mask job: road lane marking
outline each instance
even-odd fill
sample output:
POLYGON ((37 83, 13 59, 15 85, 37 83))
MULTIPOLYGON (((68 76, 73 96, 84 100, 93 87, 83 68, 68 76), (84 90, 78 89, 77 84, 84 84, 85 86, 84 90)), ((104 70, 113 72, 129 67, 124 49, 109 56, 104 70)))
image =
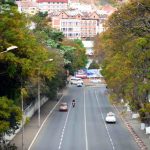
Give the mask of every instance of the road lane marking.
POLYGON ((40 132, 47 120, 50 116, 56 107, 64 96, 62 94, 62 96, 53 108, 49 113, 43 122, 37 133, 31 143, 28 149, 29 150, 30 150, 32 146, 37 138, 40 132))
MULTIPOLYGON (((112 138, 111 138, 109 130, 105 122, 104 116, 101 110, 100 109, 101 116, 103 120, 107 133, 112 146, 112 149, 115 150, 115 148, 112 138)), ((100 102, 99 104, 98 98, 95 90, 95 95, 99 108, 100 106, 100 102)))
POLYGON ((64 135, 66 126, 67 124, 69 115, 72 105, 70 105, 69 110, 67 114, 67 115, 64 126, 62 132, 59 145, 58 149, 60 150, 61 148, 64 135))
POLYGON ((88 143, 87 132, 87 128, 86 119, 86 115, 85 102, 85 88, 84 90, 84 114, 85 128, 85 140, 86 146, 86 150, 88 150, 88 143))

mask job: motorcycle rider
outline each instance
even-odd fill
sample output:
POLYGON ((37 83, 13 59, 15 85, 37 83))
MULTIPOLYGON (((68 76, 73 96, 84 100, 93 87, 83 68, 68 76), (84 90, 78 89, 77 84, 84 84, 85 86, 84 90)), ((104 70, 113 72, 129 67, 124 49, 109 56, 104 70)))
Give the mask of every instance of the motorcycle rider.
POLYGON ((75 107, 75 99, 73 99, 72 102, 72 106, 75 107))

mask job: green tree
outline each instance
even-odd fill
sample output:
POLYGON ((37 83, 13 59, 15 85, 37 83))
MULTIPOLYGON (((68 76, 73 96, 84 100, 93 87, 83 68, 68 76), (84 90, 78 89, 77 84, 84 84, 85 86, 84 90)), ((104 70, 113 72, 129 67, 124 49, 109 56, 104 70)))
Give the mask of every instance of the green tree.
POLYGON ((42 40, 40 43, 37 39, 33 32, 27 28, 27 24, 29 24, 28 20, 24 15, 17 12, 17 10, 16 6, 10 6, 10 9, 7 10, 0 14, 0 46, 0 51, 5 51, 8 47, 12 45, 16 45, 18 48, 14 50, 10 51, 6 53, 0 54, 0 80, 1 84, 0 89, 0 95, 2 96, 4 95, 12 99, 17 103, 19 104, 20 98, 20 92, 21 80, 24 87, 26 82, 26 81, 30 81, 30 84, 34 84, 35 80, 37 81, 37 75, 39 67, 40 69, 41 74, 40 72, 42 78, 48 78, 49 80, 56 75, 59 69, 58 70, 60 64, 55 61, 52 63, 45 63, 45 60, 47 60, 50 58, 54 58, 56 54, 57 55, 55 51, 49 51, 46 46, 43 45, 42 40))
POLYGON ((82 43, 82 41, 77 39, 78 40, 64 40, 63 43, 63 47, 62 45, 61 49, 64 53, 64 57, 67 61, 68 62, 65 67, 69 70, 71 74, 72 74, 79 69, 84 68, 87 63, 87 60, 86 51, 82 43))
POLYGON ((35 34, 39 41, 40 42, 44 43, 47 47, 54 48, 60 48, 61 43, 64 37, 63 33, 57 30, 58 29, 51 28, 50 24, 50 20, 45 16, 48 14, 41 15, 44 13, 39 13, 37 14, 30 19, 35 23, 36 27, 34 30, 34 34, 35 34))
POLYGON ((15 105, 14 102, 6 97, 0 97, 0 137, 2 138, 4 134, 7 134, 14 133, 15 130, 19 128, 18 127, 20 123, 22 117, 22 113, 20 108, 15 105))
MULTIPOLYGON (((49 52, 51 52, 55 53, 52 58, 53 58, 53 62, 51 63, 56 63, 57 65, 54 69, 58 71, 55 76, 54 76, 50 79, 46 78, 42 80, 44 81, 43 87, 41 92, 49 97, 49 98, 54 99, 55 96, 56 98, 57 90, 58 90, 66 85, 66 74, 63 73, 65 72, 64 65, 64 60, 63 55, 60 50, 61 42, 64 37, 63 33, 55 29, 51 28, 49 21, 51 21, 45 17, 47 16, 45 16, 38 14, 33 17, 32 18, 32 19, 36 25, 36 28, 33 30, 34 36, 35 34, 39 42, 41 42, 48 48, 49 52)), ((33 95, 33 92, 32 93, 33 95)))
POLYGON ((95 62, 97 61, 94 61, 90 64, 89 69, 99 69, 100 67, 98 63, 95 62))
POLYGON ((141 108, 145 108, 145 103, 147 102, 148 92, 150 88, 149 78, 150 70, 150 45, 149 26, 150 8, 150 4, 149 0, 134 0, 128 3, 127 3, 122 6, 111 16, 106 24, 106 31, 99 36, 98 38, 100 42, 98 46, 96 43, 96 49, 98 47, 101 49, 97 53, 103 62, 102 67, 103 65, 103 74, 109 86, 116 95, 117 99, 123 98, 129 101, 132 109, 136 111, 140 110, 141 108))

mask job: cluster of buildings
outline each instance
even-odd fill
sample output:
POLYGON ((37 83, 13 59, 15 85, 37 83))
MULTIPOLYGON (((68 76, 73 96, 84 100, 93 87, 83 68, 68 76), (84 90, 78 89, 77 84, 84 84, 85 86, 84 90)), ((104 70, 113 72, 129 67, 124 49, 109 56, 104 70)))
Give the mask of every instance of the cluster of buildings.
POLYGON ((109 15, 113 13, 116 9, 111 6, 106 5, 99 10, 94 5, 79 3, 79 0, 22 0, 18 1, 15 2, 18 6, 18 11, 32 15, 33 15, 39 12, 46 12, 48 13, 48 17, 51 18, 51 23, 52 27, 57 29, 63 32, 65 36, 66 37, 70 39, 83 39, 88 40, 93 38, 96 34, 101 33, 104 29, 103 24, 109 15))
POLYGON ((106 17, 106 15, 98 14, 97 12, 85 13, 79 11, 75 12, 69 11, 61 11, 63 12, 53 13, 49 14, 50 19, 51 17, 52 23, 52 27, 53 27, 63 32, 65 36, 66 37, 70 39, 82 39, 91 38, 95 36, 96 36, 96 34, 101 32, 103 31, 103 27, 102 24, 104 21, 106 17))

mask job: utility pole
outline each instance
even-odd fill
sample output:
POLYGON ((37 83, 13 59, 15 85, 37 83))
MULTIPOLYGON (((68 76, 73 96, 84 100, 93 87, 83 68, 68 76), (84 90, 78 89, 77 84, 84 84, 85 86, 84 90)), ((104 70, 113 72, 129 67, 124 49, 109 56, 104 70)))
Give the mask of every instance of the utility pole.
MULTIPOLYGON (((41 105, 41 104, 40 100, 41 102, 40 97, 40 85, 41 87, 40 83, 41 85, 40 80, 40 71, 41 67, 40 69, 41 66, 39 66, 38 71, 38 80, 37 78, 38 81, 37 82, 38 86, 37 84, 38 88, 38 92, 37 90, 38 96, 38 124, 40 128, 41 122, 41 117, 40 115, 41 111, 41 107, 40 109, 41 105)), ((49 62, 53 61, 53 59, 49 59, 44 61, 43 60, 43 64, 45 62, 49 62)))
POLYGON ((41 106, 40 101, 40 67, 38 70, 38 124, 40 128, 40 104, 41 106))
POLYGON ((22 150, 24 150, 24 114, 23 101, 23 95, 22 82, 22 78, 21 80, 21 101, 22 115, 22 150))

